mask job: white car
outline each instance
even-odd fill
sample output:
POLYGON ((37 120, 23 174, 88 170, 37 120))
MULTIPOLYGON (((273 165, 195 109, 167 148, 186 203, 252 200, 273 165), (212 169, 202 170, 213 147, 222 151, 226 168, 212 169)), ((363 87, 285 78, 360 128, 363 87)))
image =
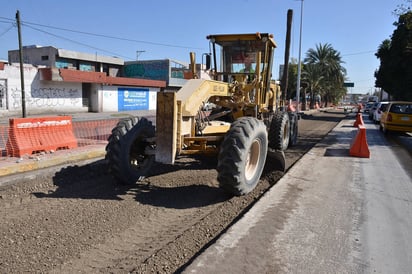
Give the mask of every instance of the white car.
POLYGON ((370 120, 374 121, 373 120, 373 117, 374 113, 377 109, 379 104, 380 104, 379 102, 375 102, 372 106, 373 107, 370 107, 368 116, 370 120))
POLYGON ((390 102, 385 101, 383 102, 379 102, 378 106, 377 106, 375 111, 373 113, 373 122, 376 124, 380 123, 381 114, 385 111, 389 103, 390 102))

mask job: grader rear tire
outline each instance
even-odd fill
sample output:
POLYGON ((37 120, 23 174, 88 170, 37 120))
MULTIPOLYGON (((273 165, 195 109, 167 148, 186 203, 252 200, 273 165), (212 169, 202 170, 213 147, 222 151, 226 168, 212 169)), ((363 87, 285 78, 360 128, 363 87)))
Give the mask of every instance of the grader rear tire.
POLYGON ((298 114, 294 112, 290 112, 289 114, 288 112, 290 124, 290 132, 289 147, 294 146, 297 144, 298 138, 298 114))
POLYGON ((278 111, 275 114, 271 122, 269 129, 269 147, 273 149, 281 151, 285 151, 289 146, 290 134, 290 122, 289 117, 287 112, 278 111))
POLYGON ((252 191, 256 186, 262 173, 266 159, 267 153, 267 147, 268 143, 266 127, 262 121, 252 117, 242 117, 235 121, 227 133, 221 145, 218 160, 217 169, 218 175, 217 179, 221 188, 230 193, 237 196, 243 195, 252 191))
POLYGON ((147 152, 152 150, 154 151, 155 147, 154 143, 148 142, 147 139, 155 136, 155 129, 151 122, 145 118, 138 119, 137 116, 120 121, 112 131, 106 147, 106 158, 108 162, 109 170, 116 179, 121 183, 131 185, 141 180, 148 175, 148 173, 154 162, 155 154, 147 152))

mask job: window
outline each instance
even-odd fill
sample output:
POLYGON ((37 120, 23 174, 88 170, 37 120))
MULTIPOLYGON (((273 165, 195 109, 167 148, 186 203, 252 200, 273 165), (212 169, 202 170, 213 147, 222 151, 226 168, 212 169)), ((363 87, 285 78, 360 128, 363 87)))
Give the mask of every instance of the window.
POLYGON ((41 56, 41 60, 44 61, 45 61, 49 60, 49 56, 45 55, 43 56, 41 56))

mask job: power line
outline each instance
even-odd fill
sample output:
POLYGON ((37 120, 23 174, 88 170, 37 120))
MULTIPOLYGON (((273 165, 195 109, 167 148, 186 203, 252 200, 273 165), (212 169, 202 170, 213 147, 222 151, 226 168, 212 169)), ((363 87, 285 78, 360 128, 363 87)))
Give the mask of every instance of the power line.
POLYGON ((375 50, 370 50, 372 51, 368 51, 358 52, 354 53, 342 54, 342 56, 347 56, 360 55, 365 54, 374 53, 377 51, 375 50))
POLYGON ((120 54, 109 51, 99 48, 93 46, 80 42, 58 35, 42 30, 25 24, 23 24, 23 25, 32 29, 49 35, 57 38, 61 39, 77 44, 87 47, 103 52, 110 53, 108 54, 119 56, 124 58, 127 59, 133 60, 133 58, 128 57, 120 55, 120 54))
MULTIPOLYGON (((187 46, 177 45, 162 43, 146 41, 120 37, 103 34, 100 34, 82 31, 65 28, 59 27, 50 26, 42 24, 34 23, 35 22, 22 21, 22 25, 23 24, 27 26, 31 25, 43 27, 48 28, 75 33, 87 35, 92 36, 105 38, 118 40, 132 42, 141 43, 160 46, 169 47, 181 48, 188 49, 196 49, 201 50, 204 48, 199 48, 187 46)), ((0 19, 12 20, 8 18, 2 17, 0 17, 0 19)))
MULTIPOLYGON (((3 17, 0 16, 0 19, 3 19, 6 20, 7 23, 14 22, 15 22, 15 19, 14 19, 3 17)), ((4 22, 6 21, 2 21, 0 20, 0 22, 4 22)))
POLYGON ((14 27, 15 27, 14 24, 11 24, 11 26, 3 32, 1 34, 0 32, 0 37, 7 33, 8 32, 14 27))
POLYGON ((23 23, 28 23, 30 24, 48 28, 76 33, 88 35, 93 36, 106 38, 125 41, 140 43, 143 43, 153 45, 163 46, 168 47, 172 47, 188 49, 198 49, 200 50, 202 48, 197 48, 186 46, 177 45, 169 44, 154 42, 139 40, 127 38, 113 36, 109 35, 101 34, 94 33, 81 31, 64 28, 50 26, 34 23, 25 22, 23 23))

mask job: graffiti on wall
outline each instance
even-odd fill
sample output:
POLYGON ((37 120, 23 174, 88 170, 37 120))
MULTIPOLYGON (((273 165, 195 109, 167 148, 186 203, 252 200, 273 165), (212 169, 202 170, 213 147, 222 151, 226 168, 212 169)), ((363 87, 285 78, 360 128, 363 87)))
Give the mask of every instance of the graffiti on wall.
POLYGON ((68 61, 59 60, 55 62, 55 66, 58 68, 66 68, 72 65, 70 64, 72 63, 66 62, 68 61))
POLYGON ((6 93, 7 91, 7 83, 6 79, 0 79, 0 110, 2 110, 6 109, 6 101, 5 99, 7 95, 6 93))
POLYGON ((124 70, 125 76, 128 77, 141 78, 155 80, 162 80, 167 81, 169 77, 169 67, 167 62, 161 61, 153 61, 149 62, 125 65, 124 70))
MULTIPOLYGON (((75 106, 81 104, 81 93, 77 89, 55 88, 37 88, 31 90, 31 92, 26 93, 26 106, 30 106, 38 108, 56 107, 69 106, 75 106)), ((11 104, 12 108, 17 109, 21 107, 22 95, 21 90, 17 89, 11 89, 11 104)))

